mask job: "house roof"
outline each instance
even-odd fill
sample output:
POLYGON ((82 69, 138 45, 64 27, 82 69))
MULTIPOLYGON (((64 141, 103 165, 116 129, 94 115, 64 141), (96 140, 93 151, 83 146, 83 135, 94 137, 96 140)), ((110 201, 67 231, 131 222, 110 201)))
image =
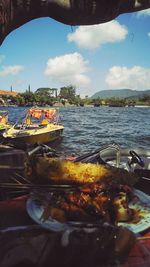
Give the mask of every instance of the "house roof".
POLYGON ((6 95, 7 96, 16 96, 19 94, 17 92, 11 91, 1 90, 0 88, 0 96, 6 95))

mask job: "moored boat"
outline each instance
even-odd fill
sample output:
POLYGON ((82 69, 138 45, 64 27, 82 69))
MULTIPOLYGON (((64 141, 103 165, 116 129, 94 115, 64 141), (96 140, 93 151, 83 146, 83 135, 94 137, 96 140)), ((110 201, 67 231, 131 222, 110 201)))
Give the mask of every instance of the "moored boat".
POLYGON ((40 143, 48 143, 54 141, 62 136, 64 126, 60 124, 60 122, 59 109, 53 108, 48 108, 32 107, 26 111, 25 117, 22 122, 21 124, 17 123, 3 133, 3 137, 9 139, 9 141, 15 141, 23 143, 31 144, 40 143))
POLYGON ((4 110, 0 110, 0 134, 1 134, 7 129, 11 127, 10 123, 8 121, 8 111, 4 110))

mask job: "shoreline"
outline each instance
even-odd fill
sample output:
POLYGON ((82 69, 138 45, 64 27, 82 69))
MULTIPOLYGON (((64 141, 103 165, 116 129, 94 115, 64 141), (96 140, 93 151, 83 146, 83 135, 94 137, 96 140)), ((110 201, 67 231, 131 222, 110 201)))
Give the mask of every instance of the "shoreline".
POLYGON ((134 107, 146 108, 150 108, 150 106, 144 105, 135 105, 134 107))
MULTIPOLYGON (((103 107, 111 107, 108 105, 103 105, 97 106, 97 107, 91 104, 89 105, 85 104, 84 106, 79 106, 72 104, 68 104, 67 102, 64 106, 62 103, 57 103, 52 106, 44 106, 49 108, 58 107, 67 107, 65 108, 71 107, 75 107, 77 108, 82 107, 80 108, 85 107, 94 107, 98 108, 103 107)), ((15 107, 25 107, 29 108, 34 106, 35 105, 31 106, 27 106, 11 105, 0 105, 0 108, 15 107)), ((149 106, 147 105, 137 105, 133 106, 132 107, 138 108, 150 108, 150 104, 149 106)), ((132 108, 130 107, 132 106, 124 106, 123 107, 124 107, 128 108, 132 108)), ((122 106, 112 106, 113 107, 118 107, 122 108, 122 107, 122 106)))

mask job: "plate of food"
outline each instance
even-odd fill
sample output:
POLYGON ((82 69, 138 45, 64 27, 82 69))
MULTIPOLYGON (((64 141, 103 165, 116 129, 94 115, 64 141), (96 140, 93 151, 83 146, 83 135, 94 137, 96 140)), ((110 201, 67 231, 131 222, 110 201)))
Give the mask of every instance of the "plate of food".
POLYGON ((150 226, 150 197, 139 190, 133 189, 126 185, 122 185, 115 183, 105 184, 93 183, 95 184, 85 185, 76 190, 64 191, 54 191, 43 193, 42 194, 37 192, 32 194, 27 201, 27 211, 30 217, 44 228, 54 231, 63 231, 69 228, 77 227, 82 225, 90 227, 94 227, 99 225, 102 223, 108 223, 112 225, 124 226, 136 234, 145 230, 150 226))
POLYGON ((43 219, 44 213, 44 212, 48 212, 47 210, 48 206, 43 204, 43 202, 33 198, 34 197, 32 197, 28 199, 26 205, 27 211, 29 215, 35 222, 43 227, 43 228, 58 232, 59 231, 63 231, 67 229, 68 228, 67 225, 60 222, 58 222, 60 221, 52 218, 53 217, 48 216, 48 218, 43 219))
POLYGON ((135 199, 132 200, 129 204, 129 208, 133 211, 133 215, 131 219, 129 221, 125 222, 118 222, 118 225, 121 225, 128 228, 130 230, 136 234, 141 232, 145 230, 150 227, 150 196, 139 190, 135 189, 134 191, 135 199))

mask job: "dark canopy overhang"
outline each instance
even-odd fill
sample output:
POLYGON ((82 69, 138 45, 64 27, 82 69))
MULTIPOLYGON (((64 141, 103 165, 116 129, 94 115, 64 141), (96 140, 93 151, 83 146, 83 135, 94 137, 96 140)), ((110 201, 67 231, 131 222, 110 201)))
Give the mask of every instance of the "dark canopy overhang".
POLYGON ((50 17, 56 20, 65 24, 72 25, 90 25, 104 23, 114 19, 120 14, 138 11, 150 8, 150 0, 0 0, 0 44, 4 39, 10 32, 33 19, 43 17, 50 17))

